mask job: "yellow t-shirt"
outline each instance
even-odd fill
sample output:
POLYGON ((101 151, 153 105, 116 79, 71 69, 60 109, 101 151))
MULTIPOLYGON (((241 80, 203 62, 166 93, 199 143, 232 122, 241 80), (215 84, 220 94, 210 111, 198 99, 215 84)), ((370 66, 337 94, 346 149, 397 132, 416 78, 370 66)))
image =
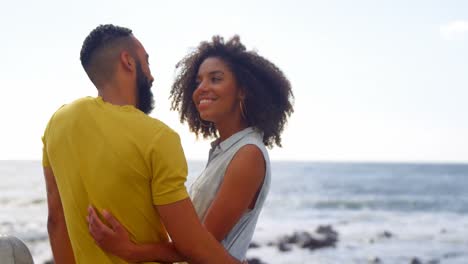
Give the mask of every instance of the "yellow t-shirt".
POLYGON ((168 241, 168 236, 157 212, 153 206, 172 203, 188 197, 185 185, 187 174, 187 165, 178 134, 163 123, 146 115, 132 106, 116 106, 103 101, 101 97, 86 97, 60 108, 52 117, 48 124, 43 137, 43 166, 52 168, 56 179, 64 210, 68 230, 77 263, 101 263, 128 263, 111 255, 107 254, 98 248, 89 233, 86 218, 88 205, 93 204, 98 210, 107 209, 130 231, 132 240, 139 243, 148 242, 168 241))

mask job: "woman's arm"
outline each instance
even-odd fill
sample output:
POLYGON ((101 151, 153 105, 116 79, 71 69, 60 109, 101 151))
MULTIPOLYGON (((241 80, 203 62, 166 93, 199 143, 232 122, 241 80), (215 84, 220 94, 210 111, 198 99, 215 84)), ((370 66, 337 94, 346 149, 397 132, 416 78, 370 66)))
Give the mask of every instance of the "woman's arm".
POLYGON ((167 242, 140 244, 136 244, 131 241, 127 231, 108 211, 104 210, 101 214, 111 226, 109 227, 101 221, 93 207, 89 207, 87 219, 90 233, 99 247, 100 247, 105 251, 121 258, 129 262, 141 262, 150 261, 171 262, 169 263, 183 261, 184 259, 178 252, 172 243, 167 242))
POLYGON ((218 241, 222 241, 239 220, 246 211, 254 206, 265 176, 266 166, 263 154, 257 146, 253 145, 246 145, 239 149, 231 161, 227 168, 221 185, 212 203, 209 208, 205 217, 204 224, 207 229, 218 241))

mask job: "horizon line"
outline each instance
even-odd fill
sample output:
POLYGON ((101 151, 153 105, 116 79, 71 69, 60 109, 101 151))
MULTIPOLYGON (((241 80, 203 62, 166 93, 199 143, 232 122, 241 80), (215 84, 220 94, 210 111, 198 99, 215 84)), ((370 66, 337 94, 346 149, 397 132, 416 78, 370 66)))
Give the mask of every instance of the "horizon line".
MULTIPOLYGON (((432 160, 347 160, 315 159, 279 159, 275 158, 269 160, 272 162, 279 162, 302 163, 344 163, 367 164, 435 164, 458 165, 468 165, 468 160, 440 160, 436 161, 432 160)), ((41 162, 41 159, 0 159, 0 162, 21 162, 26 161, 37 162, 41 162)), ((206 162, 206 159, 198 159, 187 159, 187 162, 206 162)))

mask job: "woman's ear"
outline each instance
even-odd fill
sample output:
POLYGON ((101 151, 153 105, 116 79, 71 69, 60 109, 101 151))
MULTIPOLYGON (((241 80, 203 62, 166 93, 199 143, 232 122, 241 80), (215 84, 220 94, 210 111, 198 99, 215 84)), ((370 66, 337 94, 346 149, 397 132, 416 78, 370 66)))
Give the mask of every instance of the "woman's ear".
POLYGON ((244 100, 246 96, 245 89, 244 87, 240 87, 239 91, 238 92, 238 99, 243 101, 244 100))

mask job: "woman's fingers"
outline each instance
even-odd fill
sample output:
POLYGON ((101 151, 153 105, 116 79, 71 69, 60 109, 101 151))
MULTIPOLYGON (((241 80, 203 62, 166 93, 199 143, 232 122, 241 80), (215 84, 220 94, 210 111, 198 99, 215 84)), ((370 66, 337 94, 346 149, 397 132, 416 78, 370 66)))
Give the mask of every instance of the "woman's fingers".
POLYGON ((109 223, 114 231, 119 231, 123 228, 122 227, 120 223, 111 213, 106 210, 103 210, 103 213, 102 213, 107 222, 109 223))
POLYGON ((90 207, 88 207, 88 215, 87 220, 88 218, 88 226, 90 234, 91 234, 96 241, 100 240, 101 238, 101 233, 99 229, 96 224, 96 220, 94 208, 90 207))
POLYGON ((92 235, 95 241, 99 243, 103 241, 106 237, 111 235, 113 234, 113 230, 106 226, 101 220, 98 216, 97 213, 93 207, 89 207, 88 210, 88 226, 90 234, 92 235))
POLYGON ((98 215, 98 211, 94 208, 90 206, 88 209, 88 214, 87 218, 89 231, 95 242, 100 248, 107 252, 115 255, 121 257, 122 252, 124 252, 125 247, 130 241, 128 233, 124 226, 120 224, 120 223, 108 210, 103 210, 102 213, 103 221, 98 215), (104 224, 103 220, 111 226, 104 224))

